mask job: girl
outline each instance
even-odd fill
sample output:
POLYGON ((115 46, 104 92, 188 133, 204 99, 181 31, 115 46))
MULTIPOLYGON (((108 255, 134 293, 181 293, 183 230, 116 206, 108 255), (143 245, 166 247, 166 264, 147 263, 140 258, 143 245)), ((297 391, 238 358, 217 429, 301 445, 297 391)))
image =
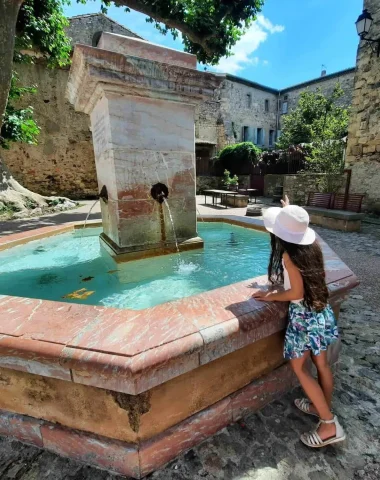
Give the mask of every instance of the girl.
POLYGON ((272 252, 268 275, 271 283, 279 283, 283 276, 284 292, 259 291, 252 296, 261 301, 289 301, 289 322, 285 336, 284 357, 288 359, 306 394, 309 399, 297 399, 294 404, 305 413, 320 417, 316 431, 301 435, 301 441, 309 447, 316 448, 343 441, 346 436, 336 416, 331 413, 331 405, 333 386, 333 377, 327 359, 327 346, 338 338, 336 322, 331 308, 328 304, 328 291, 325 281, 323 256, 314 231, 309 228, 309 216, 303 208, 288 204, 283 208, 268 209, 264 216, 264 222, 267 230, 272 234, 272 252), (306 362, 310 356, 317 369, 318 383, 309 372, 306 362))

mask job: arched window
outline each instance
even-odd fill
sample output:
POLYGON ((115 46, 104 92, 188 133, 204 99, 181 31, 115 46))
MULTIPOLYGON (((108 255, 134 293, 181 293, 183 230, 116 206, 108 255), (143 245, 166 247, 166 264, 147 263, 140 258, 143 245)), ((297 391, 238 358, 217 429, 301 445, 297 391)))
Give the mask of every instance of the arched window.
POLYGON ((97 47, 98 44, 101 36, 103 32, 101 31, 95 32, 92 38, 92 45, 93 47, 97 47))

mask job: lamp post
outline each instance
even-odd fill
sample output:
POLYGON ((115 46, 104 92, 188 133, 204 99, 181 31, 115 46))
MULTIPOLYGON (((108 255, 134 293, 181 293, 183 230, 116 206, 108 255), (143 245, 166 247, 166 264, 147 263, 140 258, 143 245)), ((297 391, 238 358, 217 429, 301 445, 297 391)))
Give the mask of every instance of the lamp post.
POLYGON ((370 29, 373 22, 373 18, 366 8, 364 9, 361 15, 357 18, 356 24, 357 32, 361 40, 368 42, 371 46, 373 53, 377 53, 378 58, 380 55, 380 39, 377 40, 366 37, 368 34, 370 29))

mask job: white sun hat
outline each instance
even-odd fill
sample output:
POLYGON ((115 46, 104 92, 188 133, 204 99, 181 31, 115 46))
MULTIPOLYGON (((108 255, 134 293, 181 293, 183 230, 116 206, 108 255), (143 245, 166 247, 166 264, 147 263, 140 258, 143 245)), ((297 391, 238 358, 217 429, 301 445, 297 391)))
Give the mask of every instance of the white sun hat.
POLYGON ((263 215, 264 226, 268 232, 273 233, 273 227, 275 222, 278 215, 281 211, 282 209, 279 207, 271 207, 266 210, 263 215))
POLYGON ((301 207, 294 205, 290 205, 280 209, 275 220, 273 228, 273 234, 287 242, 299 245, 312 245, 316 239, 316 234, 309 226, 309 216, 306 210, 301 207))

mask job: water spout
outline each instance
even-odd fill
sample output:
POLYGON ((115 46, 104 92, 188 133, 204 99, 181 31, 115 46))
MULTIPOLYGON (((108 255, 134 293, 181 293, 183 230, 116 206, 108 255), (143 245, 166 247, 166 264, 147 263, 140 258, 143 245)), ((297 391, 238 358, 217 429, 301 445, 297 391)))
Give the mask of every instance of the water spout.
POLYGON ((106 205, 108 202, 108 193, 107 188, 104 184, 99 194, 99 199, 103 200, 106 205))
POLYGON ((81 238, 83 235, 83 231, 85 230, 87 222, 90 216, 92 211, 95 206, 99 201, 99 199, 97 199, 93 204, 90 209, 87 215, 83 226, 81 230, 81 238))
POLYGON ((166 198, 165 197, 163 201, 168 211, 169 217, 172 227, 172 229, 175 241, 177 253, 179 254, 180 252, 179 248, 178 241, 176 234, 174 223, 172 215, 169 204, 166 198))
POLYGON ((159 183, 156 184, 151 187, 151 194, 152 198, 159 202, 161 204, 163 203, 168 196, 169 193, 168 188, 165 184, 159 183))

